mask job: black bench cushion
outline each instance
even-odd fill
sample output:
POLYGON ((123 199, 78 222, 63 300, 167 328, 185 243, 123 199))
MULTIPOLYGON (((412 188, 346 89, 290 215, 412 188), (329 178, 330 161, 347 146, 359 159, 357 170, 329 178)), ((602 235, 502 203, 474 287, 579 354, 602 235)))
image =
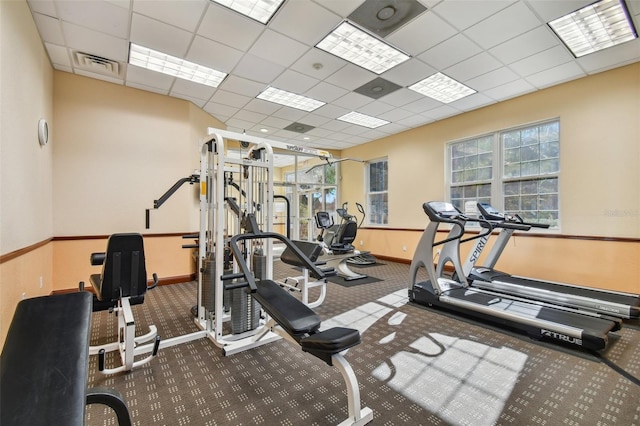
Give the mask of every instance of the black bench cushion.
MULTIPOLYGON (((303 252, 310 261, 315 263, 322 252, 322 247, 318 244, 312 242, 296 240, 291 241, 303 252)), ((291 265, 301 267, 307 267, 295 254, 288 246, 281 255, 280 259, 284 262, 291 265)))
POLYGON ((92 296, 87 292, 79 292, 23 300, 18 304, 10 326, 0 360, 0 422, 3 426, 18 425, 84 425, 87 377, 88 373, 92 296))
POLYGON ((354 346, 361 342, 359 331, 355 329, 339 327, 336 327, 317 333, 301 339, 300 343, 303 351, 310 352, 318 351, 332 354, 337 353, 354 346))
POLYGON ((276 283, 270 280, 261 280, 256 283, 257 287, 257 292, 251 294, 255 299, 272 318, 289 334, 298 340, 303 334, 315 332, 320 327, 321 321, 319 317, 307 306, 284 290, 276 283))

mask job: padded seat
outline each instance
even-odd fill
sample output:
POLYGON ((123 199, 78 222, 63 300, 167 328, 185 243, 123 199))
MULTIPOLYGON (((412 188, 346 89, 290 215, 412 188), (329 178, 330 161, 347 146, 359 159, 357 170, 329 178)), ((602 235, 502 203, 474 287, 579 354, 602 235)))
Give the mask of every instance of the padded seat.
POLYGON ((142 235, 135 233, 124 233, 120 234, 114 234, 109 237, 107 244, 107 249, 105 253, 92 253, 90 262, 94 265, 103 264, 102 274, 90 274, 90 281, 95 293, 93 311, 105 310, 117 306, 120 297, 129 297, 130 306, 143 303, 147 287, 147 278, 143 240, 142 235))
POLYGON ((302 336, 309 333, 313 333, 318 330, 321 324, 320 318, 309 308, 297 299, 286 292, 276 282, 269 280, 263 280, 256 283, 257 287, 257 291, 251 294, 263 308, 286 332, 299 341, 302 336))

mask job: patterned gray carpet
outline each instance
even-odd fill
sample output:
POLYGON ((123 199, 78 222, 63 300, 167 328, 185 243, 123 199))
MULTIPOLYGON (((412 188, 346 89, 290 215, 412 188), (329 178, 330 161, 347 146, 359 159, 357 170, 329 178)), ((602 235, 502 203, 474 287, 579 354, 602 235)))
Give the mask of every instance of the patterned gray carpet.
MULTIPOLYGON (((382 280, 374 283, 347 287, 329 283, 326 300, 315 310, 323 320, 323 328, 342 324, 361 330, 362 343, 345 354, 359 381, 362 405, 373 409, 375 425, 640 425, 640 388, 592 356, 573 353, 495 329, 406 303, 408 265, 388 263, 366 268, 365 274, 382 280)), ((149 364, 125 374, 105 376, 97 372, 97 359, 92 359, 89 374, 90 386, 112 387, 121 392, 129 405, 134 425, 334 425, 348 417, 345 385, 337 369, 302 351, 296 345, 282 340, 227 357, 207 338, 163 349, 149 364)), ((154 324, 164 339, 197 331, 189 311, 196 299, 196 283, 186 283, 159 287, 148 293, 145 304, 133 307, 140 335, 145 332, 147 325, 154 324)), ((624 327, 611 341, 605 356, 635 376, 640 378, 640 330, 624 327)), ((92 344, 104 343, 115 338, 117 319, 105 311, 93 315, 92 344)), ((101 405, 87 407, 86 425, 116 425, 115 417, 101 405)), ((276 275, 280 278, 299 274, 276 261, 276 275)), ((107 357, 107 366, 118 365, 114 357, 107 357)))

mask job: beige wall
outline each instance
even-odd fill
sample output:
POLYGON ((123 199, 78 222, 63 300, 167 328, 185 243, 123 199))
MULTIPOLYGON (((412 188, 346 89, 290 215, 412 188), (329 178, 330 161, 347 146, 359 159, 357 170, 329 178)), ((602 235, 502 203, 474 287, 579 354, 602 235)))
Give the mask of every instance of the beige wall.
POLYGON ((22 298, 48 294, 52 287, 51 245, 45 244, 52 236, 52 146, 56 143, 54 135, 47 146, 41 147, 38 142, 37 133, 39 118, 45 118, 53 128, 53 71, 25 1, 0 1, 0 255, 8 259, 7 255, 27 247, 40 246, 27 254, 0 263, 0 344, 4 342, 7 330, 17 304, 22 298))
MULTIPOLYGON (((344 151, 343 156, 369 160, 387 156, 389 161, 389 226, 392 230, 362 229, 358 235, 359 248, 401 259, 410 260, 420 235, 411 229, 425 229, 427 219, 421 208, 422 202, 443 199, 445 191, 445 146, 447 142, 556 117, 560 117, 561 135, 561 227, 560 234, 568 236, 589 236, 640 239, 640 101, 640 62, 625 67, 581 79, 467 113, 344 151)), ((640 292, 640 242, 610 242, 579 239, 518 238, 518 242, 527 248, 509 246, 498 266, 510 272, 544 278, 640 292)), ((364 199, 364 174, 361 165, 345 162, 342 168, 342 199, 364 199)))

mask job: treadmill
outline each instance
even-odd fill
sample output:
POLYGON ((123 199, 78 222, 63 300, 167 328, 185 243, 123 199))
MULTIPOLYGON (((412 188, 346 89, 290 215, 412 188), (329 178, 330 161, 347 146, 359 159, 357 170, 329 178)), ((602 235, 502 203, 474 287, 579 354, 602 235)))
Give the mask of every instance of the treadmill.
POLYGON ((409 300, 414 303, 430 307, 432 306, 469 316, 518 331, 540 340, 548 340, 570 346, 590 350, 600 350, 606 347, 608 340, 608 332, 620 329, 617 320, 585 315, 560 306, 553 307, 542 303, 497 292, 469 286, 465 276, 462 271, 459 250, 460 243, 490 235, 493 229, 490 223, 484 219, 467 217, 449 203, 432 201, 422 205, 430 221, 418 244, 410 268, 409 300), (475 221, 484 224, 483 231, 479 234, 464 239, 465 223, 475 221), (440 224, 449 224, 451 228, 446 238, 435 241, 440 224), (458 280, 447 278, 444 273, 445 265, 450 262, 454 265, 458 280), (417 282, 418 270, 423 267, 427 270, 428 281, 417 282), (436 247, 442 246, 437 265, 433 263, 436 247))
POLYGON ((478 203, 477 206, 482 218, 492 223, 495 227, 500 228, 500 232, 485 261, 485 266, 475 268, 475 262, 486 245, 486 240, 479 239, 463 265, 464 274, 473 287, 519 296, 607 316, 612 316, 624 319, 634 319, 640 316, 640 295, 628 293, 593 288, 562 283, 515 276, 493 269, 515 229, 528 231, 531 227, 548 228, 547 224, 526 223, 518 216, 504 215, 487 203, 478 203))

